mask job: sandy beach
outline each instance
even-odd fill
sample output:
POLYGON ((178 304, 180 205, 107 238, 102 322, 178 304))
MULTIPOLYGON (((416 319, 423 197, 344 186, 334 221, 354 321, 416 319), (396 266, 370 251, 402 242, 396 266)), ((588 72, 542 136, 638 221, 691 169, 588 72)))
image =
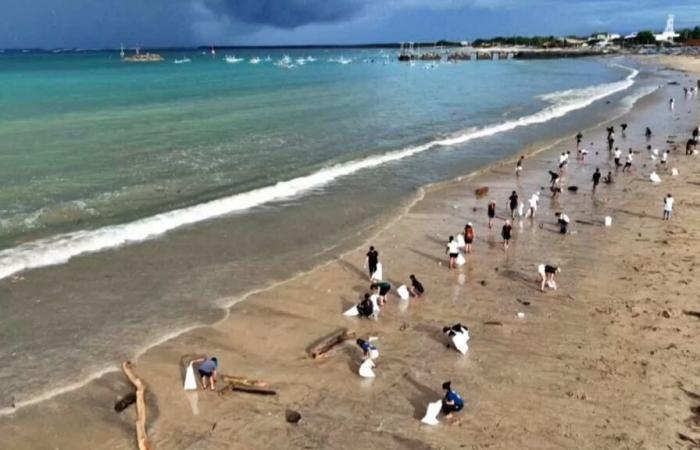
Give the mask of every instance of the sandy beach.
MULTIPOLYGON (((505 161, 470 176, 424 189, 404 212, 388 221, 361 246, 309 272, 250 295, 233 306, 228 317, 213 326, 196 328, 152 348, 135 361, 135 369, 148 385, 149 432, 155 449, 369 448, 518 448, 559 449, 564 448, 677 449, 700 445, 700 386, 697 341, 700 319, 694 268, 698 252, 700 209, 700 166, 697 157, 685 157, 685 142, 700 119, 698 96, 684 100, 681 86, 663 86, 622 118, 584 131, 583 146, 590 151, 584 162, 576 160, 572 135, 528 155, 522 177, 514 177, 514 161, 505 161), (378 248, 386 279, 395 287, 407 283, 409 274, 416 274, 426 287, 426 296, 401 304, 393 291, 377 322, 345 317, 342 312, 360 299, 370 286, 363 258, 369 244, 378 248), (220 373, 266 380, 279 394, 270 398, 234 392, 186 392, 181 389, 186 361, 205 354, 219 357, 220 373), (352 340, 322 361, 309 358, 308 349, 321 339, 345 327, 361 337, 378 336, 377 378, 367 381, 356 374, 362 356, 352 340), (467 403, 455 422, 430 427, 419 423, 427 404, 442 397, 441 384, 449 379, 467 403), (534 192, 543 191, 536 219, 515 222, 513 242, 506 253, 501 246, 500 230, 512 189, 525 201, 534 192), (475 250, 463 267, 449 271, 445 251, 446 238, 461 231, 468 220, 476 227, 475 250), (605 145, 605 126, 615 125, 621 149, 636 149, 632 174, 616 173, 605 145), (668 165, 681 173, 673 178, 669 170, 657 169, 663 181, 657 186, 648 180, 654 164, 646 150, 645 126, 655 130, 650 145, 671 151, 668 165), (576 194, 565 189, 558 200, 549 198, 547 170, 554 170, 562 150, 573 151, 561 184, 580 187, 576 194), (468 325, 472 337, 466 357, 447 347, 441 327, 458 322, 468 325), (557 291, 540 292, 535 267, 543 262, 561 267, 557 291), (591 176, 596 167, 615 173, 615 183, 591 191, 591 176), (669 192, 677 199, 672 221, 661 221, 662 198, 669 192), (564 210, 571 218, 570 234, 560 235, 553 213, 564 210), (498 203, 494 229, 487 229, 486 205, 490 199, 498 203), (285 410, 299 411, 303 419, 296 425, 285 422, 285 410), (490 191, 479 199, 473 191, 485 185, 490 191), (619 123, 629 124, 625 139, 619 136, 619 123), (603 226, 604 216, 612 216, 612 227, 603 226), (675 111, 666 104, 672 95, 676 100, 675 111)), ((79 389, 0 418, 1 448, 21 449, 134 448, 134 406, 119 415, 112 410, 115 400, 131 391, 124 375, 111 373, 79 389)), ((689 73, 688 87, 700 76, 699 60, 664 58, 659 63, 689 73)))

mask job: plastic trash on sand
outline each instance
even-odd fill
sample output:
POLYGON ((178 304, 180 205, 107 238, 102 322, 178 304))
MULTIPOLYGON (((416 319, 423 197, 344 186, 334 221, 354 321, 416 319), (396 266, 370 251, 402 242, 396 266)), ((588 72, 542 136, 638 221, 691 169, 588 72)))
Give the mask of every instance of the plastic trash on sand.
POLYGON ((604 220, 605 225, 606 227, 610 227, 612 224, 612 217, 608 216, 606 216, 604 220))
POLYGON ((197 384, 193 367, 193 363, 190 362, 186 370, 184 385, 184 390, 197 390, 197 384))
POLYGON ((676 168, 672 168, 672 176, 678 176, 679 174, 679 170, 676 168))
POLYGON ((357 307, 357 305, 355 305, 344 312, 343 315, 348 316, 357 316, 359 315, 359 311, 357 307))
POLYGON ((437 425, 439 422, 437 418, 442 408, 442 400, 439 400, 428 404, 425 415, 422 419, 421 422, 425 424, 432 425, 437 425))
POLYGON ((655 183, 659 183, 661 182, 661 178, 659 176, 656 172, 652 172, 649 177, 652 182, 655 183))
POLYGON ((402 285, 397 288, 397 293, 401 299, 405 300, 409 299, 410 295, 408 290, 406 286, 402 285))
POLYGON ((360 365, 359 370, 358 372, 361 377, 366 378, 374 378, 375 376, 373 369, 375 365, 372 359, 367 359, 360 365))
POLYGON ((452 342, 455 348, 463 355, 467 353, 469 347, 468 346, 469 336, 467 331, 462 333, 456 333, 452 338, 452 342))
POLYGON ((462 266, 466 264, 466 259, 462 253, 459 253, 456 260, 456 264, 460 266, 462 266))
POLYGON ((525 318, 525 313, 523 312, 518 312, 517 315, 517 317, 521 319, 525 318))
POLYGON ((377 263, 377 267, 374 273, 372 274, 371 279, 374 280, 378 281, 382 281, 383 277, 383 268, 381 263, 377 263))

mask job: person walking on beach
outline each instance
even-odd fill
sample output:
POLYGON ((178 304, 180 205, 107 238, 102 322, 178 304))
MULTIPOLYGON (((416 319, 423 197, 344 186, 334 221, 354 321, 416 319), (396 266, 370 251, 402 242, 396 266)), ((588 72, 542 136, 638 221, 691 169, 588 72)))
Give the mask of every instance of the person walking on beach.
POLYGON ((523 165, 524 157, 525 156, 521 155, 516 164, 516 170, 515 168, 516 177, 519 177, 523 169, 523 165))
POLYGON ((511 213, 511 220, 514 220, 515 218, 516 211, 518 207, 519 202, 518 195, 516 191, 512 191, 512 192, 509 198, 509 205, 511 213))
POLYGON ((549 170, 550 180, 550 187, 553 187, 558 185, 558 181, 560 177, 560 175, 553 171, 549 170))
POLYGON ((410 278, 411 282, 411 287, 409 288, 409 292, 415 297, 420 297, 425 293, 425 289, 422 283, 417 279, 415 275, 411 274, 409 278, 410 278))
POLYGON ((209 384, 211 390, 214 391, 217 378, 218 360, 215 356, 210 358, 201 358, 192 362, 199 363, 198 368, 198 372, 200 376, 203 389, 206 390, 209 384))
POLYGON ((673 97, 671 97, 669 101, 669 108, 672 112, 674 109, 675 101, 673 97))
POLYGON ((614 162, 616 170, 617 171, 622 164, 621 163, 621 156, 622 152, 621 151, 617 146, 614 151, 614 162))
POLYGON ((646 127, 645 136, 647 140, 650 140, 652 136, 652 132, 650 128, 648 127, 646 127))
POLYGON ((529 207, 528 211, 525 217, 529 217, 531 220, 534 219, 537 210, 539 199, 539 192, 534 194, 533 194, 529 200, 528 199, 529 207))
POLYGON ((627 155, 625 164, 622 170, 623 172, 631 170, 633 159, 633 151, 630 147, 629 151, 628 155, 627 155))
POLYGON ((465 251, 468 255, 472 252, 474 239, 475 239, 475 230, 472 223, 468 222, 465 226, 464 232, 465 246, 465 251))
POLYGON ((368 268, 370 279, 377 270, 378 258, 379 252, 371 245, 368 252, 366 255, 366 263, 368 268))
POLYGON ((453 413, 458 412, 462 410, 464 406, 464 401, 460 395, 456 391, 452 390, 450 381, 448 381, 443 383, 442 388, 446 391, 445 396, 442 403, 442 411, 445 415, 446 419, 451 418, 453 413))
POLYGON ((626 136, 627 123, 624 123, 620 125, 621 130, 621 134, 624 139, 626 136))
POLYGON ((549 287, 555 290, 558 288, 554 279, 555 274, 561 272, 561 270, 559 267, 550 265, 540 264, 538 267, 538 274, 540 275, 541 283, 541 291, 545 291, 545 287, 549 287))
POLYGON ((592 177, 593 186, 592 190, 594 194, 600 181, 602 175, 600 172, 599 168, 596 168, 596 169, 592 177))
POLYGON ((576 136, 576 143, 577 149, 579 148, 582 141, 583 135, 581 132, 578 132, 576 136))
POLYGON ((671 193, 669 193, 664 199, 663 220, 668 221, 666 220, 670 220, 672 215, 673 209, 674 198, 673 198, 671 193))
POLYGON ((559 212, 554 215, 558 218, 558 223, 560 227, 560 233, 563 234, 567 234, 570 221, 569 217, 564 213, 563 212, 559 212))
POLYGON ((449 257, 449 269, 456 269, 456 261, 459 254, 459 246, 457 242, 452 235, 450 236, 447 244, 446 254, 447 253, 449 257))
POLYGON ((686 149, 685 154, 688 155, 692 155, 697 143, 695 139, 689 139, 686 144, 686 149))
POLYGON ((559 166, 560 172, 564 171, 568 163, 568 155, 566 152, 562 152, 562 153, 559 158, 559 166))
POLYGON ((507 250, 509 246, 509 243, 512 237, 512 226, 510 221, 506 220, 503 226, 501 231, 501 235, 503 239, 503 244, 504 250, 507 250))
POLYGON ((487 206, 488 226, 489 229, 492 229, 492 224, 494 217, 495 219, 496 211, 496 202, 492 200, 491 200, 487 206))

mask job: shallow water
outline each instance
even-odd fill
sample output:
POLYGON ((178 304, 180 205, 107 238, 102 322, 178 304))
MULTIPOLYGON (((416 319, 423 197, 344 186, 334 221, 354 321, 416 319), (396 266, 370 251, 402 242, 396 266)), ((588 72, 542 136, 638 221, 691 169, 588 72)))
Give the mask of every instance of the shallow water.
POLYGON ((269 64, 230 63, 196 54, 188 64, 129 65, 118 62, 113 55, 1 56, 0 94, 12 98, 0 110, 1 164, 2 260, 5 277, 24 267, 40 267, 99 249, 106 250, 72 259, 68 263, 22 272, 23 279, 7 278, 0 283, 1 356, 14 356, 13 365, 0 367, 0 405, 25 401, 108 367, 170 333, 198 323, 209 323, 225 315, 220 307, 252 289, 308 269, 356 244, 411 196, 418 187, 455 176, 515 153, 529 143, 573 132, 625 110, 633 97, 649 92, 662 75, 644 70, 632 80, 629 71, 606 60, 506 61, 441 65, 436 68, 365 62, 373 52, 343 52, 356 62, 344 66, 327 60, 341 54, 315 50, 318 61, 288 70, 269 64), (113 249, 127 241, 159 236, 155 241, 113 249), (18 383, 17 373, 28 374, 24 383, 18 383))

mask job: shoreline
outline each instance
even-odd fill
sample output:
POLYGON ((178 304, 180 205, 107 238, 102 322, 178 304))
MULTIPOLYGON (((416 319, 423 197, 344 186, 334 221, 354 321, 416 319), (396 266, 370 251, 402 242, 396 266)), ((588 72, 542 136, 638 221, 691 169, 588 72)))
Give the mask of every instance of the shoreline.
MULTIPOLYGON (((216 298, 213 302, 223 315, 212 323, 195 323, 162 335, 134 351, 131 358, 135 361, 150 351, 188 333, 203 329, 215 327, 229 319, 233 307, 255 296, 272 290, 303 277, 308 276, 366 246, 404 216, 429 193, 449 188, 459 183, 467 183, 471 180, 512 164, 522 155, 528 158, 547 151, 571 138, 573 136, 558 136, 533 142, 518 152, 505 158, 489 162, 455 178, 430 183, 420 187, 389 215, 379 218, 381 224, 373 230, 369 237, 363 236, 337 257, 315 264, 307 270, 297 272, 288 277, 234 296, 216 298)), ((0 418, 13 415, 24 408, 34 406, 85 387, 108 375, 119 375, 121 370, 118 364, 109 364, 104 367, 89 373, 83 380, 70 383, 42 393, 27 400, 14 402, 14 407, 0 408, 0 418)), ((417 144, 408 148, 429 148, 447 146, 443 142, 464 139, 468 141, 486 136, 494 129, 500 128, 504 125, 513 127, 504 131, 531 125, 530 123, 520 123, 522 119, 527 119, 544 112, 546 108, 525 117, 510 119, 503 124, 492 124, 473 130, 463 130, 444 137, 439 137, 422 144, 417 144)), ((583 106, 577 104, 575 108, 568 110, 563 114, 584 109, 596 102, 627 88, 617 89, 604 95, 587 100, 583 106)), ((636 77, 637 73, 635 69, 615 63, 610 63, 629 71, 630 75, 618 81, 607 84, 623 83, 636 77)), ((604 123, 615 120, 629 112, 630 108, 601 122, 595 123, 582 131, 594 129, 604 123)), ((395 153, 407 151, 405 148, 378 155, 370 156, 365 159, 389 156, 395 153)), ((354 160, 340 165, 358 162, 354 160)), ((178 210, 162 213, 167 214, 178 210)))
MULTIPOLYGON (((155 346, 160 347, 170 347, 175 340, 183 340, 185 334, 203 334, 205 330, 211 331, 221 327, 231 318, 231 308, 240 307, 243 300, 263 294, 268 294, 275 289, 298 281, 303 278, 322 271, 332 265, 359 251, 365 244, 341 254, 338 258, 321 264, 308 271, 296 275, 290 279, 274 283, 270 286, 252 291, 231 302, 230 307, 226 308, 227 312, 226 316, 212 325, 195 326, 191 331, 179 332, 155 346)), ((416 207, 427 193, 434 196, 436 192, 454 189, 455 184, 467 184, 476 177, 497 176, 497 170, 508 166, 510 162, 501 160, 476 170, 470 174, 459 177, 455 179, 429 185, 419 190, 414 199, 401 209, 401 213, 398 213, 385 224, 379 228, 373 236, 364 242, 372 241, 382 234, 387 232, 390 227, 405 217, 409 211, 416 207)), ((543 153, 567 139, 567 137, 562 137, 554 140, 551 144, 534 151, 533 156, 543 153)), ((166 350, 150 348, 138 353, 140 357, 152 352, 162 352, 166 350)), ((610 120, 618 120, 614 118, 610 120)))

